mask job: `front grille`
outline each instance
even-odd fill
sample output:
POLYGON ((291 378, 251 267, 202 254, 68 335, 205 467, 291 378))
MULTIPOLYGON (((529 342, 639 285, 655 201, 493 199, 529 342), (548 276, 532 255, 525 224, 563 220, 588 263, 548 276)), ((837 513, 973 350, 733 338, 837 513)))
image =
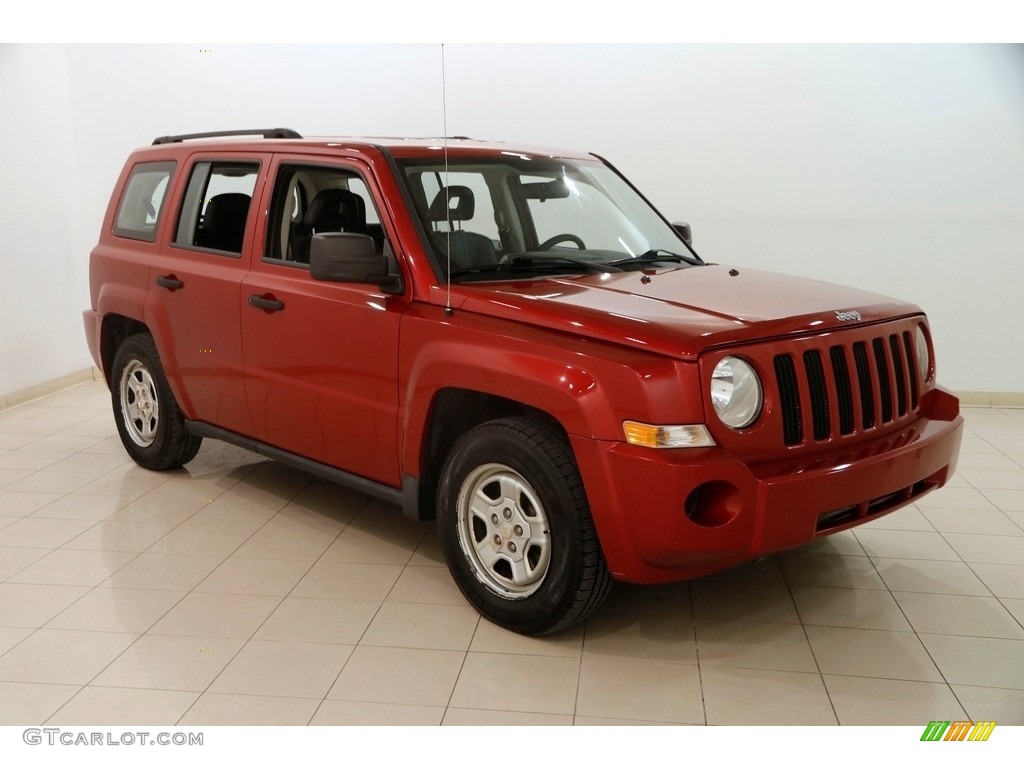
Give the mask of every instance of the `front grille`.
POLYGON ((838 345, 817 345, 813 339, 802 352, 778 354, 773 359, 784 443, 788 446, 800 445, 810 438, 818 442, 903 421, 917 410, 919 402, 916 359, 909 332, 895 332, 838 345))

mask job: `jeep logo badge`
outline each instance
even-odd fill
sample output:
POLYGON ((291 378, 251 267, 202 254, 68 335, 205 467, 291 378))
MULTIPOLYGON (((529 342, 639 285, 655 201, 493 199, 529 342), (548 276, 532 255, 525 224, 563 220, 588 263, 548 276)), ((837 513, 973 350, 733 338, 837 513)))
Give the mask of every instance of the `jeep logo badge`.
POLYGON ((859 312, 855 310, 851 310, 847 311, 835 311, 836 319, 841 322, 852 321, 861 321, 862 318, 859 312))

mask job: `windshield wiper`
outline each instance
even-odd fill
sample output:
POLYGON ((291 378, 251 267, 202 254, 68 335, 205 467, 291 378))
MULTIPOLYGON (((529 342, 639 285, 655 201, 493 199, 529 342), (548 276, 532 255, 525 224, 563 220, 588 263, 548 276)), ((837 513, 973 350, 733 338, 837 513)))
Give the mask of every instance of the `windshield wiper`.
POLYGON ((683 263, 695 266, 700 265, 702 262, 695 260, 691 257, 680 255, 664 249, 652 249, 634 257, 624 258, 605 263, 605 266, 621 268, 636 264, 641 265, 662 262, 672 262, 683 263))
POLYGON ((506 272, 513 273, 536 273, 567 272, 566 267, 571 266, 581 270, 590 272, 607 273, 623 271, 615 264, 606 264, 561 256, 546 256, 542 257, 520 256, 503 263, 486 264, 453 270, 450 274, 454 277, 477 274, 482 274, 506 272))

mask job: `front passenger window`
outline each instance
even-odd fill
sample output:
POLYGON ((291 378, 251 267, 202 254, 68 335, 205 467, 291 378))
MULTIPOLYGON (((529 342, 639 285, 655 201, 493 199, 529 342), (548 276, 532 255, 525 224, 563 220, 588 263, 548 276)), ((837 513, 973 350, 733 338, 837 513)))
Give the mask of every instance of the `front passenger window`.
POLYGON ((241 254, 247 220, 259 167, 257 163, 201 162, 194 166, 185 196, 174 242, 180 245, 237 254, 241 254))

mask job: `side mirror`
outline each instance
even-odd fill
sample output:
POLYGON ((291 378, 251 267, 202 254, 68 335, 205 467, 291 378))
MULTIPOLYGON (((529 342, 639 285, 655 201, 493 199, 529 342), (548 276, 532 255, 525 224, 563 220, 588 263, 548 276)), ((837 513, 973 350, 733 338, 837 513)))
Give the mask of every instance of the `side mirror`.
POLYGON ((690 224, 683 222, 673 222, 672 226, 687 245, 692 246, 692 234, 690 224))
POLYGON ((400 278, 396 275, 388 275, 388 261, 386 256, 376 253, 376 247, 371 236, 355 233, 327 232, 314 235, 311 242, 310 259, 310 271, 313 279, 323 281, 361 283, 370 283, 382 286, 390 286, 399 282, 400 278))

